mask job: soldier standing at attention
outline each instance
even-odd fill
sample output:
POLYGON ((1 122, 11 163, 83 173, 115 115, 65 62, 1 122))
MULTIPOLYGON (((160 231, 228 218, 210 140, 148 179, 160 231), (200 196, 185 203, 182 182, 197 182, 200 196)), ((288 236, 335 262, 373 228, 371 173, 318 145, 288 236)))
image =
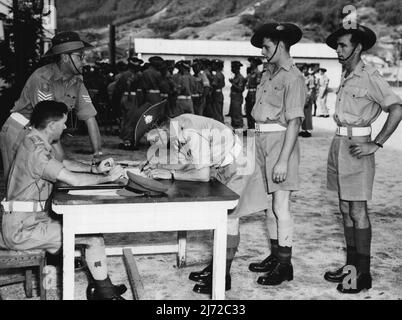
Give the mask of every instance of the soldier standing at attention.
MULTIPOLYGON (((329 83, 329 79, 326 74, 327 69, 323 68, 319 69, 320 74, 319 81, 318 100, 318 104, 320 109, 320 113, 319 117, 323 117, 325 118, 329 117, 329 113, 327 105, 328 87, 329 83)), ((316 115, 314 112, 314 116, 316 115)))
POLYGON ((121 121, 120 138, 124 141, 119 147, 125 150, 133 150, 134 129, 135 123, 133 123, 134 119, 134 114, 137 108, 141 105, 141 101, 137 95, 140 88, 141 71, 140 71, 143 60, 134 57, 128 59, 128 70, 122 74, 122 75, 118 80, 115 87, 115 91, 121 92, 120 97, 121 115, 122 119, 121 121))
POLYGON ((213 79, 211 85, 212 88, 211 97, 212 102, 211 107, 211 117, 219 122, 224 123, 223 110, 224 98, 222 90, 225 86, 225 78, 222 72, 223 68, 223 60, 217 59, 212 62, 212 68, 214 72, 213 79))
POLYGON ((327 171, 327 184, 329 190, 338 191, 339 205, 343 218, 344 232, 347 248, 346 265, 354 266, 357 272, 356 285, 348 287, 344 285, 343 280, 348 273, 346 266, 325 273, 324 278, 328 281, 338 283, 337 290, 343 293, 357 293, 364 289, 370 289, 372 285, 372 280, 370 272, 371 223, 368 215, 367 201, 371 200, 375 170, 375 162, 374 153, 379 150, 397 128, 402 118, 402 99, 393 92, 387 82, 375 68, 365 65, 361 58, 361 53, 373 47, 376 41, 376 35, 372 30, 357 23, 355 28, 340 28, 330 35, 326 40, 327 45, 336 50, 339 62, 343 65, 343 72, 337 94, 334 119, 338 126, 329 151, 327 171), (371 138, 371 125, 378 117, 382 111, 389 113, 388 117, 382 129, 374 139, 371 138))
POLYGON ((148 59, 149 65, 146 70, 143 71, 141 80, 142 88, 144 96, 144 102, 148 102, 152 105, 162 101, 160 94, 160 90, 161 74, 160 70, 163 65, 163 61, 164 61, 161 57, 157 56, 153 56, 148 59))
POLYGON ((176 103, 177 105, 177 109, 182 111, 179 113, 190 113, 194 114, 194 111, 192 99, 192 94, 196 92, 196 82, 194 78, 190 73, 191 65, 190 61, 186 61, 182 60, 177 63, 176 68, 180 71, 173 75, 173 80, 176 85, 178 89, 178 94, 176 103))
POLYGON ((231 61, 231 70, 234 75, 234 78, 228 80, 232 83, 230 94, 230 106, 231 126, 235 129, 242 129, 244 125, 243 120, 242 112, 243 96, 243 92, 245 88, 246 79, 242 76, 240 72, 240 67, 243 65, 238 61, 231 61))
POLYGON ((252 108, 254 107, 256 96, 257 87, 261 80, 261 73, 258 69, 258 66, 262 64, 261 58, 258 58, 251 57, 247 60, 250 62, 250 72, 247 78, 247 95, 245 100, 246 102, 246 111, 247 123, 248 129, 255 129, 255 122, 251 114, 252 108))
POLYGON ((192 95, 193 104, 194 108, 194 111, 196 115, 203 115, 203 108, 205 107, 205 103, 203 98, 204 88, 204 82, 206 77, 201 72, 200 62, 197 58, 193 61, 192 68, 194 73, 194 77, 196 86, 196 91, 192 95))
MULTIPOLYGON (((88 129, 89 136, 94 154, 94 157, 102 156, 100 131, 95 117, 97 113, 87 90, 83 82, 82 73, 84 62, 84 50, 92 47, 89 43, 82 41, 77 33, 73 32, 62 32, 55 35, 52 41, 52 45, 48 52, 44 53, 44 58, 54 58, 55 62, 46 65, 36 70, 27 81, 22 91, 20 98, 16 102, 10 116, 3 125, 0 135, 0 145, 2 156, 4 172, 4 176, 7 178, 10 167, 19 145, 29 131, 29 121, 35 105, 39 102, 45 100, 53 100, 65 103, 69 109, 75 111, 79 120, 85 121, 88 129)), ((60 160, 64 158, 64 153, 60 141, 51 147, 54 147, 56 151, 56 157, 60 160)))
POLYGON ((272 212, 267 211, 267 227, 271 241, 271 254, 261 262, 249 264, 249 269, 253 272, 267 272, 256 281, 262 285, 278 285, 285 281, 291 281, 293 277, 293 267, 291 263, 293 236, 293 218, 290 208, 290 202, 291 192, 299 189, 299 162, 300 156, 298 140, 298 133, 304 114, 303 110, 306 99, 306 89, 303 75, 295 65, 289 54, 290 47, 299 41, 302 37, 302 31, 296 25, 289 23, 268 23, 260 27, 251 38, 251 44, 262 49, 262 53, 268 62, 267 69, 263 74, 260 85, 257 90, 255 105, 251 113, 256 122, 256 161, 262 172, 266 192, 272 196, 272 212))

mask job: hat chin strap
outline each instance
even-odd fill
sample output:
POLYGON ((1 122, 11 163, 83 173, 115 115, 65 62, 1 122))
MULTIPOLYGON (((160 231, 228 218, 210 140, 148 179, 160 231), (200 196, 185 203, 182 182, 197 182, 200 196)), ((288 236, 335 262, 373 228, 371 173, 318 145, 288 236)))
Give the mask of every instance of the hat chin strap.
POLYGON ((276 46, 275 50, 272 56, 268 59, 267 60, 268 63, 270 63, 270 62, 276 54, 278 49, 279 44, 279 40, 276 46))
POLYGON ((355 52, 357 48, 357 45, 356 45, 351 53, 348 57, 343 59, 339 58, 339 60, 344 62, 350 59, 355 52))
POLYGON ((73 60, 71 56, 71 53, 67 55, 69 56, 71 62, 74 67, 75 71, 76 69, 77 74, 82 75, 82 71, 81 73, 76 66, 76 65, 73 60))

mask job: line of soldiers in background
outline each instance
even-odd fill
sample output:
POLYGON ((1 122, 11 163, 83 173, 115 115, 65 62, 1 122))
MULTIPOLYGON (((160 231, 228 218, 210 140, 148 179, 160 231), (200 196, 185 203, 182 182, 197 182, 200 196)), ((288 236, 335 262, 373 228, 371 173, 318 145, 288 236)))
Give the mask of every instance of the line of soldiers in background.
MULTIPOLYGON (((99 95, 103 95, 102 99, 108 99, 116 114, 121 118, 120 137, 123 141, 120 148, 127 149, 133 149, 133 132, 135 125, 137 111, 166 99, 165 114, 170 117, 174 117, 184 113, 191 113, 212 118, 223 123, 224 121, 223 108, 224 99, 222 91, 225 86, 225 77, 222 71, 224 63, 220 59, 211 60, 204 58, 190 60, 181 60, 177 62, 173 60, 164 60, 158 56, 152 56, 145 64, 143 60, 133 57, 129 58, 127 64, 120 62, 116 64, 116 70, 112 70, 108 64, 98 64, 98 66, 85 66, 84 71, 84 81, 91 94, 91 89, 97 89, 99 95), (179 71, 174 73, 175 68, 179 71)), ((254 120, 251 116, 251 111, 254 105, 257 88, 261 78, 261 73, 257 67, 263 63, 260 58, 249 57, 250 65, 248 69, 246 78, 239 73, 242 65, 239 61, 232 61, 231 67, 234 77, 230 79, 231 85, 230 98, 231 98, 229 115, 233 129, 243 128, 243 117, 242 110, 244 89, 248 89, 245 108, 248 128, 254 129, 254 120)), ((97 99, 93 97, 95 105, 97 99)))

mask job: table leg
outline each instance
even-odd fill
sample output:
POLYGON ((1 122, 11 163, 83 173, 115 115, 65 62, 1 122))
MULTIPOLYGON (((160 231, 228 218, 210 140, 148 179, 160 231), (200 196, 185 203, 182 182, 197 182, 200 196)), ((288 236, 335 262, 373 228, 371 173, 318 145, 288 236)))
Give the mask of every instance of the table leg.
POLYGON ((225 219, 223 223, 214 230, 214 238, 213 261, 213 279, 212 300, 225 300, 225 276, 226 262, 227 230, 227 220, 225 219))
POLYGON ((63 300, 74 300, 74 250, 75 236, 73 230, 68 225, 67 221, 66 216, 64 216, 63 223, 63 300))
POLYGON ((177 263, 177 267, 180 268, 184 267, 186 264, 186 247, 187 231, 178 231, 178 246, 177 263))

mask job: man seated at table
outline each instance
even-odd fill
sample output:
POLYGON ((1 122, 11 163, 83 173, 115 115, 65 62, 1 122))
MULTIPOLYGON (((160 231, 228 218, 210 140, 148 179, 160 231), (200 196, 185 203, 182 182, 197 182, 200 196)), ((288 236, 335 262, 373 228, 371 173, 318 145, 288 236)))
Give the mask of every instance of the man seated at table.
MULTIPOLYGON (((247 152, 246 157, 243 156, 243 147, 242 143, 232 130, 222 123, 211 118, 190 114, 184 114, 168 120, 158 129, 151 130, 146 136, 152 145, 148 152, 149 163, 143 169, 151 178, 162 179, 170 179, 194 181, 207 181, 215 179, 224 184, 240 196, 237 207, 233 210, 229 211, 228 222, 227 251, 226 262, 226 282, 225 289, 229 290, 231 286, 230 268, 240 241, 239 222, 239 217, 267 209, 268 204, 264 189, 261 173, 254 164, 255 157, 254 152, 247 152)), ((191 272, 189 279, 198 282, 192 290, 198 293, 212 293, 212 261, 205 269, 199 272, 191 272)))
MULTIPOLYGON (((119 166, 115 166, 113 159, 106 159, 97 166, 85 164, 70 160, 57 161, 52 146, 60 140, 67 118, 68 109, 64 103, 53 101, 42 101, 37 104, 33 111, 31 119, 32 130, 25 138, 19 148, 10 170, 9 178, 7 182, 7 197, 2 203, 3 219, 2 232, 5 243, 9 249, 18 250, 42 249, 52 254, 58 253, 62 245, 62 231, 61 222, 52 218, 48 200, 52 192, 54 184, 58 181, 75 186, 91 185, 112 182, 120 178, 123 174, 123 169, 119 166)), ((94 287, 89 287, 87 293, 88 299, 113 300, 125 300, 120 296, 126 289, 124 285, 114 286, 108 276, 104 240, 102 235, 76 236, 76 243, 85 244, 85 257, 91 276, 94 280, 94 287)))

